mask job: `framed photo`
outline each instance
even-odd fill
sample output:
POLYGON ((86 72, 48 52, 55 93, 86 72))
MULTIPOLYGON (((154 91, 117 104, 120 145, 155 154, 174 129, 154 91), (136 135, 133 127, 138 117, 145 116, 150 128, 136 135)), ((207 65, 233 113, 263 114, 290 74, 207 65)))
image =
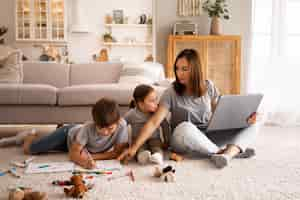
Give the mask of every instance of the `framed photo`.
POLYGON ((115 24, 123 24, 124 22, 124 15, 123 10, 113 10, 113 20, 115 24))

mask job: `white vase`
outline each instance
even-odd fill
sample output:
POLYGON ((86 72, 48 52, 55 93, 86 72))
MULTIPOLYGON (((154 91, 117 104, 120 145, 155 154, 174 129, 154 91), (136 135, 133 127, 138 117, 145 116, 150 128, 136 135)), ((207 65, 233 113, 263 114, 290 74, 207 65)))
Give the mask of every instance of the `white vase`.
POLYGON ((213 35, 221 35, 221 26, 220 19, 217 17, 212 17, 211 20, 210 34, 213 35))

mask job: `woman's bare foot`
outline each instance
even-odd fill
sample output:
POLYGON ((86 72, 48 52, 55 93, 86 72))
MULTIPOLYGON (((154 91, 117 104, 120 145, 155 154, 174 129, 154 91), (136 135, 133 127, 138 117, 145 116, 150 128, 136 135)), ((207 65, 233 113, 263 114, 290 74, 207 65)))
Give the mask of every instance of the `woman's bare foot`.
POLYGON ((223 153, 224 154, 225 154, 231 157, 232 158, 239 154, 241 151, 241 150, 238 146, 230 144, 228 145, 227 145, 223 153))
POLYGON ((184 157, 178 154, 173 152, 172 154, 171 152, 170 159, 171 160, 175 160, 173 161, 179 162, 183 160, 184 158, 184 157))

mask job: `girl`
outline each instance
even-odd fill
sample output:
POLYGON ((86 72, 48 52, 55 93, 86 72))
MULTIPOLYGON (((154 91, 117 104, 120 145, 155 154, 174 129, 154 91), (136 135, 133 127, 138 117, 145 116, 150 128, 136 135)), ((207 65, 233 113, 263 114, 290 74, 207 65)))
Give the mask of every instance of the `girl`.
MULTIPOLYGON (((150 86, 142 84, 137 86, 134 91, 133 96, 134 100, 130 104, 130 110, 125 114, 124 118, 131 127, 132 131, 132 137, 134 141, 137 137, 137 135, 148 120, 157 109, 158 105, 157 95, 154 89, 150 86)), ((163 149, 162 151, 163 144, 160 138, 160 131, 159 126, 154 132, 152 136, 145 142, 145 144, 140 147, 137 153, 137 161, 141 164, 145 164, 151 162, 158 164, 163 164, 163 149)), ((162 126, 164 133, 164 139, 166 143, 168 139, 167 134, 168 132, 168 125, 166 121, 163 121, 162 126)))

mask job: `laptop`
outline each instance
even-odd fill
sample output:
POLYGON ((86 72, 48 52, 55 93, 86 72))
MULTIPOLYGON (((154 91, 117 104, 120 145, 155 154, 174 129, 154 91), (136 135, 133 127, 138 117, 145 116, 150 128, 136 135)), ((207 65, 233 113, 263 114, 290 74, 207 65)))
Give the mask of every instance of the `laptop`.
POLYGON ((220 96, 219 100, 218 100, 216 108, 210 120, 206 129, 207 132, 222 130, 237 129, 245 128, 249 126, 247 120, 252 113, 256 112, 264 95, 260 94, 249 94, 247 95, 228 95, 220 96))

